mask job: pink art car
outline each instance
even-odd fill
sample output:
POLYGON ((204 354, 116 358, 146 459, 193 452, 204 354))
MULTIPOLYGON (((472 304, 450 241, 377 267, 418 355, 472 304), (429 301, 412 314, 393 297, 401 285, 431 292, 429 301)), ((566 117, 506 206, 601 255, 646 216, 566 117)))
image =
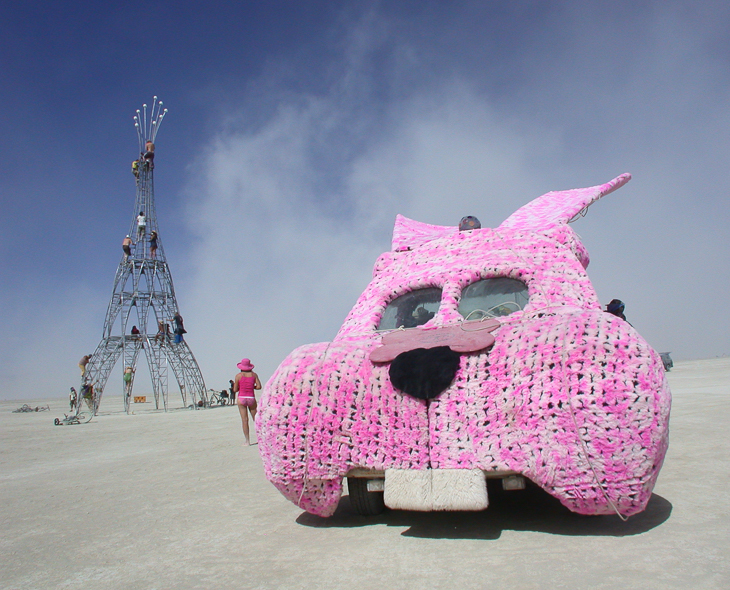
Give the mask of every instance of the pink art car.
POLYGON ((397 216, 391 250, 378 257, 371 280, 332 342, 305 345, 291 352, 264 387, 257 429, 266 476, 286 498, 310 513, 326 517, 336 510, 346 477, 351 503, 361 514, 376 514, 385 507, 424 511, 485 509, 489 502, 486 479, 500 478, 505 489, 524 487, 526 477, 576 513, 633 515, 647 506, 667 449, 671 398, 661 358, 627 321, 605 312, 585 271, 590 257, 569 224, 598 199, 630 181, 629 173, 601 186, 545 194, 518 210, 496 229, 481 228, 476 218, 465 218, 460 228, 429 225, 397 216))

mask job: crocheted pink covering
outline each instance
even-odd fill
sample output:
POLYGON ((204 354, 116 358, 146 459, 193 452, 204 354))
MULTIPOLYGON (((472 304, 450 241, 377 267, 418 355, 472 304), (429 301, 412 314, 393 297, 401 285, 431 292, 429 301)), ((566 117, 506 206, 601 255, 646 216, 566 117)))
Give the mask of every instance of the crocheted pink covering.
POLYGON ((432 226, 397 216, 392 250, 378 257, 372 281, 360 297, 332 342, 306 345, 291 352, 265 386, 256 428, 266 476, 287 498, 309 512, 326 517, 334 512, 342 491, 342 479, 351 468, 454 469, 511 470, 522 474, 556 497, 571 510, 583 514, 633 514, 645 509, 667 450, 670 395, 660 357, 627 322, 603 311, 585 270, 588 254, 567 222, 600 197, 625 184, 631 177, 627 173, 602 186, 545 194, 514 213, 499 228, 459 232, 457 228, 432 226), (443 289, 440 309, 424 328, 458 325, 464 321, 457 309, 461 290, 475 281, 492 277, 509 277, 523 281, 529 288, 529 302, 525 309, 499 319, 491 348, 462 354, 459 369, 450 387, 429 402, 405 395, 390 384, 387 363, 372 363, 369 354, 381 344, 383 333, 375 332, 387 303, 417 288, 436 287, 443 289))

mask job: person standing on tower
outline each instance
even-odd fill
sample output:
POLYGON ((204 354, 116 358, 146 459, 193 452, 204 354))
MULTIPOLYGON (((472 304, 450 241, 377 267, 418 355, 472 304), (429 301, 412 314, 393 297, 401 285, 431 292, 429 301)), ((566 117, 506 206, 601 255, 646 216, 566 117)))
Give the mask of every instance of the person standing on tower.
POLYGON ((158 240, 157 231, 152 231, 150 235, 149 243, 150 247, 150 258, 156 258, 156 252, 158 247, 157 238, 158 240))
POLYGON ((138 240, 144 236, 146 227, 146 218, 143 211, 140 212, 136 219, 137 223, 138 233, 138 240))
POLYGON ((241 415, 243 432, 247 445, 251 446, 249 432, 248 414, 249 412, 254 423, 257 410, 257 405, 254 390, 261 390, 261 384, 258 376, 253 370, 254 366, 249 359, 245 358, 237 365, 241 372, 236 375, 234 383, 234 392, 238 392, 237 403, 241 415))
POLYGON ((131 246, 133 243, 131 238, 128 234, 123 241, 122 246, 124 254, 124 261, 126 262, 131 255, 131 246))

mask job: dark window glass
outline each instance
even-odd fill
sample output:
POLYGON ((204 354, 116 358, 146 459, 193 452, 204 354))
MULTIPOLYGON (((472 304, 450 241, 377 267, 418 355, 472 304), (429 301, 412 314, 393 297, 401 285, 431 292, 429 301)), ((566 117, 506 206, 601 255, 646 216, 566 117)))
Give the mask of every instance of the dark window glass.
POLYGON ((464 288, 459 304, 459 313, 467 320, 477 320, 487 317, 496 317, 508 315, 524 308, 529 299, 527 286, 521 281, 509 278, 501 277, 481 280, 471 284, 464 288))
POLYGON ((424 288, 407 293, 390 302, 384 312, 377 330, 385 330, 396 329, 401 327, 410 328, 422 325, 434 317, 440 306, 442 290, 438 288, 424 288))

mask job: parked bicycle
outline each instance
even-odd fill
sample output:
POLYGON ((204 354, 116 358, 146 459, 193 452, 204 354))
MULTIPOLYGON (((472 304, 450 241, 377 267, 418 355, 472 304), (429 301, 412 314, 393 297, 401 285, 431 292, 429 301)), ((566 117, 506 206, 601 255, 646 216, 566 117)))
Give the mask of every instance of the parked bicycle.
POLYGON ((58 426, 67 425, 74 425, 78 424, 87 423, 94 417, 92 412, 81 411, 76 414, 65 414, 65 417, 63 419, 55 418, 53 423, 58 426))
POLYGON ((18 409, 11 411, 14 413, 20 413, 37 412, 50 410, 49 405, 43 406, 38 406, 32 407, 27 404, 25 404, 18 409))
POLYGON ((205 407, 213 407, 229 405, 235 402, 229 398, 228 392, 225 389, 219 392, 210 388, 208 391, 208 402, 205 407))

